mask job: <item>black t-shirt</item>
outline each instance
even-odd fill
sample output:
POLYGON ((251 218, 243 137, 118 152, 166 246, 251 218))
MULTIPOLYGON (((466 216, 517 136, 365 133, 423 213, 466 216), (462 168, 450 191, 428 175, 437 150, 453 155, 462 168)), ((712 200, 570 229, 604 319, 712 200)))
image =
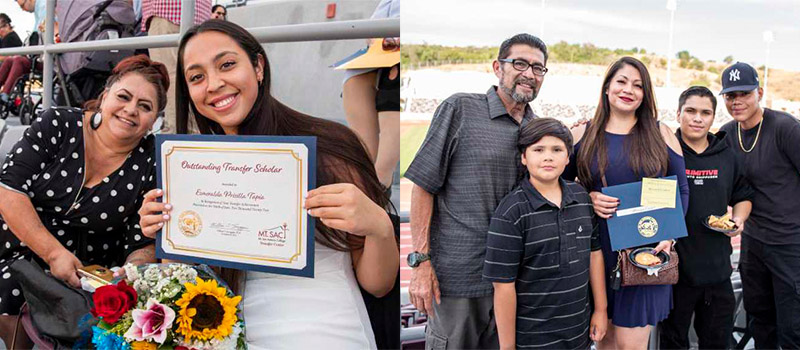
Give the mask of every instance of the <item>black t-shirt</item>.
POLYGON ((732 121, 724 125, 720 130, 729 134, 725 139, 734 152, 744 162, 744 173, 754 191, 752 199, 753 207, 749 220, 745 223, 744 234, 767 244, 800 244, 800 179, 800 121, 788 114, 765 108, 760 133, 758 125, 748 130, 739 130, 737 121, 732 121), (750 152, 743 151, 752 149, 750 152))
POLYGON ((17 34, 14 30, 0 40, 0 48, 5 48, 18 47, 22 46, 22 42, 17 34))

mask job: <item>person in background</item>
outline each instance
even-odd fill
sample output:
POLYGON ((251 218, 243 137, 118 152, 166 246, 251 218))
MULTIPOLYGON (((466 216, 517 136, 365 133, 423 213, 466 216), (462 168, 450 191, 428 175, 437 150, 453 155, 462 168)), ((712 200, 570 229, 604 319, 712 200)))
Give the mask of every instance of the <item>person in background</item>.
MULTIPOLYGON (((142 0, 142 25, 141 30, 150 36, 179 33, 181 21, 181 0, 142 0)), ((149 49, 149 55, 153 60, 164 63, 168 69, 171 82, 175 80, 176 74, 177 48, 173 47, 149 49)), ((164 121, 161 129, 161 133, 175 133, 176 128, 175 109, 175 84, 173 84, 168 92, 169 97, 167 106, 164 112, 164 121)), ((211 0, 196 0, 195 9, 194 24, 199 24, 209 19, 211 15, 211 0)), ((196 128, 192 125, 191 131, 195 132, 196 128)))
MULTIPOLYGON (((31 60, 28 56, 22 55, 17 55, 5 58, 0 66, 0 102, 7 103, 9 98, 10 93, 16 83, 18 78, 31 70, 31 60)), ((40 34, 44 32, 44 24, 46 8, 46 0, 17 0, 18 4, 23 11, 34 13, 34 26, 35 32, 30 37, 37 42, 32 44, 38 44, 40 34)))
POLYGON ((753 192, 744 176, 742 164, 738 163, 734 152, 725 141, 726 133, 721 131, 714 135, 709 132, 714 120, 717 100, 709 89, 701 86, 692 86, 680 94, 677 116, 680 127, 676 134, 681 145, 686 164, 686 173, 691 194, 686 219, 688 236, 677 240, 676 249, 680 257, 678 284, 673 286, 674 307, 668 318, 661 323, 660 347, 664 349, 689 349, 689 328, 694 314, 694 325, 700 349, 728 349, 734 321, 735 297, 731 281, 732 265, 730 257, 732 253, 731 238, 741 233, 752 207, 751 199, 753 192), (710 215, 723 216, 727 211, 728 206, 732 206, 732 219, 736 225, 736 231, 726 234, 711 230, 704 225, 710 215))
POLYGON ((34 20, 33 31, 39 28, 41 23, 45 20, 46 16, 46 0, 16 0, 16 1, 20 8, 24 11, 29 12, 34 14, 34 20))
MULTIPOLYGON (((400 143, 399 134, 400 119, 399 106, 399 64, 393 67, 383 68, 351 69, 346 71, 342 95, 344 110, 349 127, 362 139, 374 163, 380 181, 387 190, 391 188, 394 172, 400 157, 399 152, 400 143)), ((400 18, 400 0, 382 0, 370 18, 400 18)), ((370 45, 383 45, 384 50, 399 50, 399 38, 386 38, 381 42, 368 41, 370 45)))
MULTIPOLYGON (((19 47, 22 46, 22 42, 18 35, 11 24, 11 20, 8 15, 4 13, 0 13, 0 49, 5 48, 19 47)), ((5 56, 0 56, 0 63, 7 57, 5 56)))
POLYGON ((226 20, 227 20, 227 11, 226 9, 223 5, 217 4, 212 7, 211 12, 212 10, 211 18, 215 19, 226 20))
POLYGON ((800 349, 800 213, 800 151, 800 122, 795 116, 759 106, 764 91, 759 85, 757 70, 745 63, 737 62, 724 70, 721 76, 722 92, 726 107, 733 119, 719 129, 727 134, 726 141, 744 164, 744 174, 754 191, 751 215, 743 230, 741 246, 740 269, 743 287, 743 300, 757 349, 800 349))

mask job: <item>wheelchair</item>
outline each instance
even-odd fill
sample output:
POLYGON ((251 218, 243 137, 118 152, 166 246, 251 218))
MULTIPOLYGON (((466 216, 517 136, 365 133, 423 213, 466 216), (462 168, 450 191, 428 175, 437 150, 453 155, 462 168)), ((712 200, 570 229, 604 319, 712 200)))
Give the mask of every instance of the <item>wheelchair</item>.
POLYGON ((29 125, 36 116, 41 110, 41 105, 43 89, 43 74, 41 66, 41 55, 36 55, 28 58, 31 62, 31 71, 19 77, 10 92, 8 102, 4 103, 0 103, 0 118, 7 119, 9 115, 15 115, 19 117, 21 125, 29 125))

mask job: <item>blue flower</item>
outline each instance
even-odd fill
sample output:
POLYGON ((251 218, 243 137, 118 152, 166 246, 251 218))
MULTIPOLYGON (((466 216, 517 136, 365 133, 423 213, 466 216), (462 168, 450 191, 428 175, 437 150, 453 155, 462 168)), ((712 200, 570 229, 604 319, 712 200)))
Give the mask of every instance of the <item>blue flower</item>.
POLYGON ((97 350, 130 350, 130 345, 120 336, 103 329, 96 326, 92 327, 93 334, 92 338, 92 342, 95 346, 97 350))

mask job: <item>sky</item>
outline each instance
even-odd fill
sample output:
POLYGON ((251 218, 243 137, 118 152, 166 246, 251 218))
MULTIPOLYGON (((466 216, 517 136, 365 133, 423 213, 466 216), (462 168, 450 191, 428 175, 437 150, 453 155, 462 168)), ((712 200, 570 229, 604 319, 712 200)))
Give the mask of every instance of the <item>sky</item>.
MULTIPOLYGON (((401 25, 403 43, 423 43, 453 46, 498 46, 504 39, 521 32, 527 32, 541 37, 546 42, 591 43, 598 47, 630 49, 636 47, 663 55, 669 52, 670 12, 666 7, 667 0, 544 0, 544 9, 541 0, 402 0, 401 25)), ((769 67, 800 71, 800 0, 678 0, 674 15, 673 56, 679 51, 686 50, 700 59, 721 61, 730 54, 735 59, 758 65, 764 64, 767 59, 767 44, 764 40, 764 31, 773 31, 774 40, 769 46, 769 67)))

